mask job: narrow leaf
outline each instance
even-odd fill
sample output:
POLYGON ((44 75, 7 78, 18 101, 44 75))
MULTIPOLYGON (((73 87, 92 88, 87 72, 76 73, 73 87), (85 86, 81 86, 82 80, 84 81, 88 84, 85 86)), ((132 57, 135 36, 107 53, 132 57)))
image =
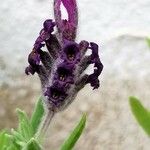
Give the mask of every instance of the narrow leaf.
POLYGON ((35 134, 40 124, 44 114, 44 108, 42 100, 42 97, 40 97, 36 105, 31 118, 31 121, 30 121, 34 131, 33 130, 34 134, 35 134))
POLYGON ((27 114, 23 111, 19 109, 16 110, 19 118, 19 130, 18 128, 19 132, 23 135, 22 136, 26 138, 27 140, 31 138, 33 134, 33 129, 28 118, 27 114))
POLYGON ((0 150, 17 150, 15 146, 14 146, 12 141, 13 137, 13 136, 8 134, 6 131, 2 131, 1 133, 0 131, 0 150))
POLYGON ((9 144, 9 139, 5 136, 6 132, 7 131, 1 131, 0 136, 0 150, 3 150, 6 145, 9 144))
POLYGON ((41 147, 38 143, 33 137, 25 146, 25 148, 24 146, 22 150, 41 150, 41 147))
POLYGON ((5 135, 7 139, 8 137, 9 143, 7 143, 6 148, 6 150, 18 150, 19 148, 17 144, 16 146, 16 142, 15 144, 16 140, 14 136, 7 133, 5 135))
POLYGON ((25 121, 22 121, 21 124, 21 132, 26 141, 30 140, 32 137, 32 133, 31 135, 32 130, 30 130, 30 126, 29 128, 28 124, 25 123, 25 121))
POLYGON ((74 146, 77 141, 82 133, 83 129, 85 128, 86 120, 86 116, 84 113, 80 121, 76 127, 74 129, 67 140, 65 141, 61 147, 61 150, 71 150, 74 146))
POLYGON ((27 140, 21 135, 23 134, 21 134, 13 129, 12 128, 11 132, 13 136, 15 139, 16 140, 23 141, 27 140))
POLYGON ((150 114, 146 108, 144 108, 144 107, 138 99, 134 97, 130 97, 130 104, 132 112, 134 115, 136 119, 141 126, 148 135, 150 136, 150 114))

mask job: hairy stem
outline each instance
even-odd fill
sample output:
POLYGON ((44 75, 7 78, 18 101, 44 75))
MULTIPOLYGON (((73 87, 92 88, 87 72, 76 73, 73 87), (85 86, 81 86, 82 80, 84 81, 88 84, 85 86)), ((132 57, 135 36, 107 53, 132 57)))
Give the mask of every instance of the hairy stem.
POLYGON ((40 141, 44 138, 46 134, 52 119, 54 115, 54 111, 50 110, 48 110, 47 112, 46 110, 45 116, 44 116, 42 121, 41 124, 41 125, 36 135, 36 138, 40 141))

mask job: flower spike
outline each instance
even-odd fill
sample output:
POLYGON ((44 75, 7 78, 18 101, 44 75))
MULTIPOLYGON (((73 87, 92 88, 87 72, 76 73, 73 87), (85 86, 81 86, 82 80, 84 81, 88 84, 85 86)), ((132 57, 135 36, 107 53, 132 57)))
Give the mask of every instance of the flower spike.
MULTIPOLYGON (((54 10, 55 22, 51 19, 46 20, 43 24, 43 28, 40 32, 38 37, 35 41, 35 43, 31 52, 28 57, 29 66, 26 68, 25 72, 27 75, 37 73, 41 81, 43 95, 46 108, 50 112, 55 113, 65 109, 75 98, 78 93, 86 84, 90 84, 93 89, 97 89, 100 85, 98 77, 101 73, 103 69, 103 65, 101 62, 98 51, 98 46, 96 43, 83 40, 78 44, 75 40, 78 22, 78 14, 77 9, 76 0, 54 0, 54 10), (60 6, 62 3, 67 11, 68 15, 68 19, 62 21, 60 6), (90 64, 94 64, 93 73, 89 75, 84 73, 86 69, 90 64), (88 49, 92 51, 91 55, 85 55, 88 49), (47 51, 43 51, 43 47, 47 47, 47 51)), ((48 124, 50 122, 45 120, 48 124)), ((44 131, 46 127, 43 127, 44 131)))

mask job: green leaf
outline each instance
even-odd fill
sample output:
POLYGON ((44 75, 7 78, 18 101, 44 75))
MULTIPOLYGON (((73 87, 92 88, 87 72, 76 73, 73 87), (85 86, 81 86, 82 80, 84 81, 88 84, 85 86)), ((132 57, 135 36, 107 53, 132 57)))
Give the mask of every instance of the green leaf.
MULTIPOLYGON (((15 146, 15 148, 20 150, 22 146, 23 145, 19 143, 22 143, 22 140, 25 144, 27 140, 26 140, 24 136, 23 138, 23 135, 19 132, 18 132, 13 129, 11 129, 11 135, 6 135, 10 137, 13 145, 14 148, 15 146)), ((11 147, 12 147, 12 146, 11 145, 11 147)))
POLYGON ((12 128, 11 132, 13 136, 15 139, 15 140, 22 141, 26 141, 26 139, 21 135, 23 134, 21 134, 13 129, 12 128))
POLYGON ((136 119, 141 126, 148 135, 150 136, 150 112, 145 108, 144 107, 138 99, 134 97, 130 97, 130 104, 132 112, 134 115, 136 119))
POLYGON ((63 144, 61 147, 61 150, 71 150, 74 146, 77 141, 82 133, 83 129, 85 128, 86 120, 86 116, 84 113, 80 121, 73 131, 72 132, 69 137, 63 144))
POLYGON ((11 135, 7 133, 4 131, 0 132, 0 150, 18 150, 22 149, 27 150, 41 150, 40 144, 33 138, 39 126, 41 121, 44 114, 44 107, 42 102, 42 98, 40 98, 37 103, 30 121, 29 119, 26 113, 26 112, 23 111, 19 109, 16 110, 18 115, 19 121, 19 125, 17 130, 16 132, 13 128, 11 131, 11 135))
POLYGON ((13 136, 8 134, 6 131, 2 131, 0 134, 0 150, 17 150, 15 146, 12 141, 13 136))
POLYGON ((28 118, 26 113, 23 111, 19 109, 16 110, 18 115, 19 121, 19 129, 18 130, 21 135, 27 140, 29 140, 33 135, 33 129, 28 118))
POLYGON ((17 147, 13 142, 12 140, 11 143, 8 145, 7 145, 5 150, 19 150, 21 149, 17 147))
POLYGON ((146 42, 149 48, 150 48, 150 38, 148 36, 146 39, 146 42))
POLYGON ((0 150, 3 150, 6 145, 9 144, 9 139, 5 136, 6 132, 7 131, 1 131, 0 134, 0 150))
POLYGON ((43 104, 42 97, 40 97, 36 105, 31 118, 31 121, 30 121, 34 131, 33 130, 34 135, 36 133, 39 126, 43 117, 44 113, 44 108, 43 104))
POLYGON ((41 150, 41 147, 38 143, 34 138, 31 138, 29 142, 24 146, 22 150, 41 150))

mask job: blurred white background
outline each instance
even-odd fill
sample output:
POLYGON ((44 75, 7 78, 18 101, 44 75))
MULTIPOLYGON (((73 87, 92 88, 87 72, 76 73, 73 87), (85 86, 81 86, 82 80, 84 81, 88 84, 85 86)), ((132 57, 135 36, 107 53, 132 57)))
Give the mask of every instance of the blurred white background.
MULTIPOLYGON (((78 0, 79 14, 79 24, 77 41, 84 40, 97 42, 100 46, 100 53, 101 59, 104 65, 104 69, 100 78, 101 80, 101 88, 95 92, 88 86, 80 92, 75 102, 65 111, 60 114, 58 114, 51 127, 49 136, 47 140, 50 146, 46 149, 58 149, 60 144, 72 128, 74 123, 78 120, 81 114, 86 111, 89 115, 86 129, 84 134, 81 138, 75 149, 90 150, 149 150, 150 143, 149 139, 139 126, 137 124, 130 111, 128 100, 128 96, 133 95, 139 97, 144 105, 150 108, 150 103, 149 99, 150 95, 149 88, 150 90, 150 68, 150 49, 145 39, 150 36, 150 0, 102 0, 78 0)), ((4 120, 1 124, 0 128, 7 127, 11 127, 17 125, 12 122, 15 116, 14 111, 16 107, 20 107, 30 112, 33 110, 31 108, 40 92, 40 84, 36 77, 28 76, 30 77, 24 76, 24 69, 27 65, 27 58, 37 36, 42 27, 43 20, 53 17, 52 0, 7 0, 1 1, 0 8, 0 93, 0 120, 4 120)))

